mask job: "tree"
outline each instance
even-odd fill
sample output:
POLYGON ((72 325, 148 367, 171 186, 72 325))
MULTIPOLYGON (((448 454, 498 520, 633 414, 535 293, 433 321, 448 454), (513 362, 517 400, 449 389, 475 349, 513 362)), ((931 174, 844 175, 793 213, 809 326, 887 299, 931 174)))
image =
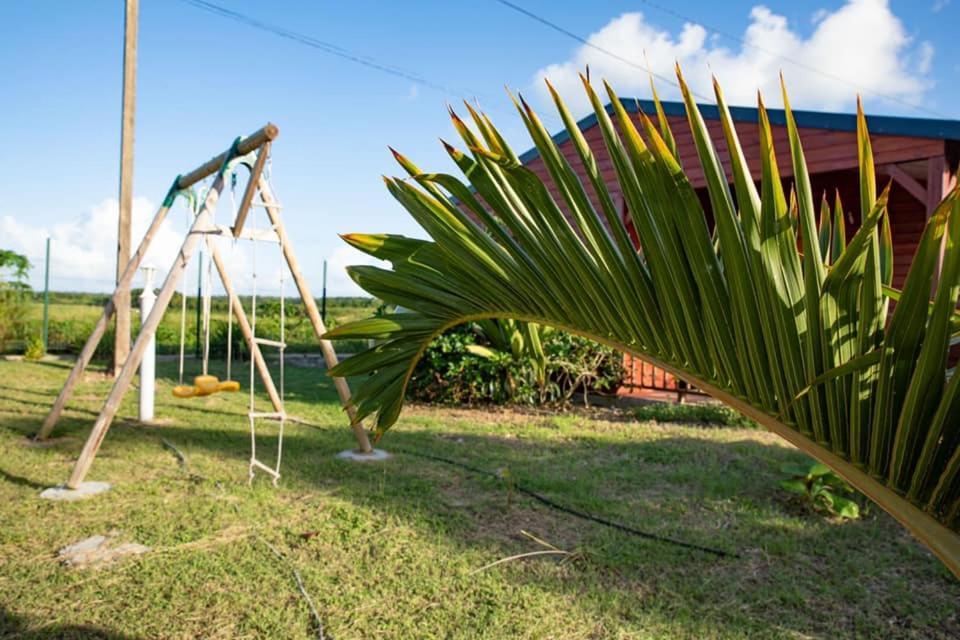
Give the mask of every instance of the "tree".
POLYGON ((643 251, 635 251, 592 152, 562 100, 550 89, 588 180, 585 186, 523 98, 514 102, 559 192, 559 203, 536 174, 525 168, 489 119, 469 106, 474 130, 450 111, 467 153, 443 143, 470 185, 450 175, 423 172, 399 153, 395 157, 411 179, 385 179, 388 190, 429 234, 431 241, 388 235, 346 235, 349 244, 392 263, 392 269, 356 265, 348 273, 369 293, 410 312, 341 325, 329 338, 377 338, 381 343, 332 369, 333 376, 371 374, 352 394, 359 417, 375 414, 378 437, 397 420, 409 376, 426 343, 449 327, 478 319, 509 318, 559 327, 640 356, 737 409, 820 460, 897 518, 960 576, 960 376, 947 372, 949 346, 960 334, 960 193, 954 188, 930 217, 902 292, 892 289, 892 245, 887 208, 889 185, 878 195, 867 123, 858 101, 858 146, 860 161, 861 229, 846 239, 840 204, 815 206, 798 130, 784 89, 783 95, 794 179, 794 191, 785 194, 776 160, 770 124, 762 100, 758 106, 762 168, 759 190, 746 162, 719 85, 715 92, 734 181, 732 190, 706 126, 678 68, 688 121, 707 183, 715 227, 711 232, 702 205, 681 166, 673 134, 655 93, 658 123, 641 114, 639 127, 608 84, 609 112, 586 78, 582 79, 643 251), (942 240, 946 249, 938 280, 935 267, 942 240), (599 212, 587 194, 594 191, 599 212))
POLYGON ((0 249, 0 352, 4 351, 9 341, 22 337, 25 324, 26 296, 30 289, 26 281, 31 264, 25 256, 10 250, 0 249))

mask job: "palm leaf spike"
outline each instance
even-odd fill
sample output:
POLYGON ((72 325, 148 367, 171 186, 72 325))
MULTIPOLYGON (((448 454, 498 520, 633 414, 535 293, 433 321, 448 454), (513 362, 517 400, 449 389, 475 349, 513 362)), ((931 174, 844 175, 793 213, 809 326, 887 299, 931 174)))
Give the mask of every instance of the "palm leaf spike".
MULTIPOLYGON (((875 227, 870 234, 868 247, 861 266, 858 262, 858 270, 862 268, 862 275, 859 290, 859 300, 855 306, 849 308, 858 312, 859 319, 857 353, 864 354, 876 348, 886 318, 887 304, 882 289, 882 259, 880 234, 875 227)), ((855 451, 853 457, 856 462, 861 461, 865 448, 864 436, 868 431, 871 418, 871 402, 867 396, 876 383, 878 372, 877 367, 873 366, 853 375, 851 393, 853 399, 850 410, 850 420, 853 436, 858 440, 849 444, 855 451)), ((877 187, 871 142, 861 98, 857 95, 857 144, 860 185, 860 210, 861 220, 865 220, 875 203, 877 187)))
POLYGON ((824 191, 821 198, 820 214, 818 224, 818 237, 821 253, 824 257, 825 265, 829 267, 833 259, 833 254, 831 244, 833 232, 832 223, 832 212, 827 198, 826 191, 824 191))
MULTIPOLYGON (((831 250, 830 263, 832 264, 836 262, 846 247, 847 242, 846 235, 846 226, 843 208, 839 191, 838 189, 835 194, 835 203, 834 203, 832 224, 833 232, 831 240, 831 250)), ((888 220, 888 216, 885 216, 885 220, 888 220)))
MULTIPOLYGON (((594 194, 592 198, 528 104, 517 100, 518 111, 559 189, 552 191, 517 161, 490 119, 471 108, 476 132, 450 113, 469 153, 445 147, 469 182, 448 175, 424 173, 402 155, 395 156, 408 179, 384 179, 389 191, 428 233, 428 241, 385 235, 349 235, 344 238, 360 250, 390 261, 393 268, 351 267, 348 273, 368 292, 409 312, 342 325, 326 338, 376 337, 380 344, 332 369, 331 374, 365 376, 351 400, 361 416, 375 416, 378 438, 396 421, 413 367, 433 338, 456 324, 497 318, 557 327, 634 354, 687 381, 747 415, 827 465, 893 515, 960 576, 960 378, 945 374, 946 345, 959 328, 955 307, 960 288, 960 194, 952 190, 928 222, 902 293, 889 288, 884 258, 888 220, 886 189, 861 215, 861 228, 847 241, 841 204, 833 206, 829 251, 820 245, 824 211, 818 227, 798 133, 787 103, 789 141, 795 181, 796 231, 775 158, 771 126, 761 99, 758 110, 762 175, 759 194, 742 154, 734 125, 717 86, 718 105, 739 209, 724 204, 730 189, 716 165, 712 139, 699 131, 703 122, 690 99, 688 122, 718 208, 716 247, 704 222, 704 212, 661 129, 642 114, 638 126, 609 86, 610 113, 584 78, 603 144, 644 249, 642 256, 630 246, 612 194, 597 161, 556 92, 550 90, 594 194), (873 335, 873 348, 862 352, 860 305, 889 297, 899 299, 884 330, 873 335), (859 376, 869 416, 858 431, 846 421, 854 410, 853 381, 859 376), (943 234, 949 234, 940 284, 933 302, 928 298, 943 234), (871 273, 880 273, 881 287, 865 293, 871 273), (875 265, 867 269, 874 238, 879 239, 875 265), (743 307, 742 291, 754 293, 754 305, 743 307), (746 326, 756 328, 754 343, 747 342, 746 326), (873 367, 875 382, 863 375, 873 367)), ((873 162, 864 151, 861 165, 873 162)))
POLYGON ((648 63, 648 74, 652 97, 654 103, 660 129, 661 135, 674 158, 679 162, 681 161, 679 155, 676 141, 669 124, 669 122, 657 92, 652 72, 648 63))

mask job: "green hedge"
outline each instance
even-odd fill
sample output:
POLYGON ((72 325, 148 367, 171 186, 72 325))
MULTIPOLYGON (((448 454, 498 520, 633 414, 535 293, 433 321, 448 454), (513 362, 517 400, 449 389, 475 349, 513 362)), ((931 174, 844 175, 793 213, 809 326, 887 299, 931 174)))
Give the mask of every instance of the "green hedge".
POLYGON ((476 324, 468 324, 452 329, 432 342, 415 368, 407 390, 408 398, 421 402, 451 404, 480 404, 484 403, 533 405, 564 402, 584 393, 613 394, 621 385, 624 374, 621 354, 610 348, 562 331, 549 331, 543 339, 543 348, 547 361, 545 385, 538 385, 533 365, 524 359, 507 357, 492 359, 473 354, 466 348, 473 344, 489 344, 476 324))

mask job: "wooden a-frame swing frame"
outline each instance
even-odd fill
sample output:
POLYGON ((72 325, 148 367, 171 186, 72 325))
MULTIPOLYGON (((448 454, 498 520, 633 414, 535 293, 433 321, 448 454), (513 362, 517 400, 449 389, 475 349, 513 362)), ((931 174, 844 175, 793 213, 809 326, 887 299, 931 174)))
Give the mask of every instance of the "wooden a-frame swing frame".
MULTIPOLYGON (((338 363, 332 344, 321 337, 326 329, 281 220, 278 205, 263 171, 272 142, 279 134, 278 126, 269 123, 249 136, 239 139, 226 151, 188 173, 177 177, 155 215, 137 249, 133 254, 56 400, 35 438, 41 441, 49 437, 109 325, 115 312, 118 294, 129 289, 153 238, 164 221, 178 194, 211 175, 216 176, 196 214, 173 265, 164 281, 152 310, 142 323, 141 329, 125 363, 115 380, 66 485, 71 489, 78 488, 86 476, 154 335, 201 238, 207 246, 257 370, 276 412, 283 413, 283 405, 244 310, 241 300, 236 294, 225 264, 210 235, 232 234, 234 238, 249 237, 243 230, 251 206, 262 206, 265 210, 319 343, 328 369, 338 363), (250 176, 232 227, 214 226, 213 214, 225 185, 228 167, 231 161, 256 153, 253 164, 242 163, 250 169, 250 176), (254 199, 259 193, 260 201, 255 204, 254 199)), ((368 436, 354 409, 349 403, 350 391, 345 378, 333 378, 339 399, 347 411, 359 452, 372 453, 368 436)))

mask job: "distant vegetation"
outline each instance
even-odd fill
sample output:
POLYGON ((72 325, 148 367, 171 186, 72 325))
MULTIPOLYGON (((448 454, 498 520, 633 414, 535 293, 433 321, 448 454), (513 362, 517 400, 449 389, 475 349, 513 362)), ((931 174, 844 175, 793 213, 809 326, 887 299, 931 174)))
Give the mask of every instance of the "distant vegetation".
MULTIPOLYGON (((49 352, 75 354, 81 350, 110 295, 100 293, 50 292, 49 352)), ((42 334, 42 294, 34 292, 25 295, 18 321, 4 341, 0 335, 0 353, 22 354, 31 340, 42 334)), ((288 298, 286 302, 286 339, 290 353, 310 353, 319 351, 319 346, 299 298, 288 298)), ((375 299, 363 297, 332 297, 327 299, 327 326, 332 327, 370 314, 379 305, 375 299)), ((157 351, 162 354, 179 353, 181 295, 176 293, 157 332, 157 351)), ((228 328, 227 315, 228 301, 225 295, 211 299, 211 355, 222 358, 226 352, 228 328)), ((275 339, 280 337, 279 297, 259 297, 257 308, 257 335, 275 339)), ((186 296, 185 352, 192 355, 197 349, 197 296, 186 296)), ((106 359, 111 353, 113 339, 111 329, 104 338, 96 354, 96 359, 106 359)), ((235 353, 243 358, 246 350, 235 322, 233 336, 235 353)), ((354 341, 336 346, 342 352, 356 352, 366 347, 365 341, 354 341)), ((134 303, 133 317, 134 333, 139 329, 138 301, 141 290, 135 289, 132 296, 134 303)), ((247 296, 241 298, 249 316, 251 309, 251 298, 247 296)))

